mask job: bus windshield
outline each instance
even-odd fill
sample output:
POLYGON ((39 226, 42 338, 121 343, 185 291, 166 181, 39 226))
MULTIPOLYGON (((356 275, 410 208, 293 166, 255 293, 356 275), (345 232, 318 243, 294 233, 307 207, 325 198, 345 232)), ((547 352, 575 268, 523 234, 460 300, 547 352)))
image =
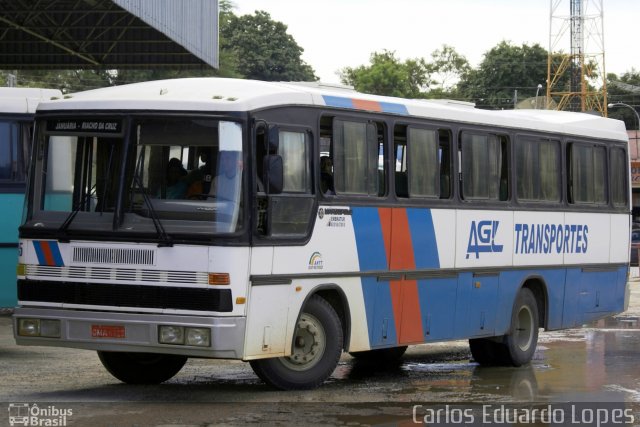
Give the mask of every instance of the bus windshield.
POLYGON ((153 118, 133 118, 128 128, 121 119, 107 120, 49 120, 39 132, 31 218, 41 228, 56 230, 63 236, 68 233, 107 232, 149 234, 164 238, 175 234, 184 237, 236 232, 241 225, 243 168, 242 129, 240 123, 200 118, 153 118))

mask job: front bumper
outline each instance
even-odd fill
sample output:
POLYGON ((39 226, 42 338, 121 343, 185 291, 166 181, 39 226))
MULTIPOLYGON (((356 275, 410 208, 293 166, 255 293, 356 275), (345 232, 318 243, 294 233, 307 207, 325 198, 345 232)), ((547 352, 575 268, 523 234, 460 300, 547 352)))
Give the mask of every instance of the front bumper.
POLYGON ((118 351, 175 354, 196 357, 234 359, 242 359, 246 322, 246 317, 210 317, 177 315, 81 311, 25 307, 15 308, 13 319, 14 335, 17 345, 30 345, 64 347, 104 351, 118 351), (211 347, 200 347, 185 345, 161 344, 158 339, 158 329, 160 325, 172 325, 199 328, 209 328, 211 332, 211 347), (20 318, 60 320, 60 338, 18 336, 18 322, 20 318), (113 337, 95 337, 92 330, 95 325, 114 327, 124 330, 123 336, 113 337))

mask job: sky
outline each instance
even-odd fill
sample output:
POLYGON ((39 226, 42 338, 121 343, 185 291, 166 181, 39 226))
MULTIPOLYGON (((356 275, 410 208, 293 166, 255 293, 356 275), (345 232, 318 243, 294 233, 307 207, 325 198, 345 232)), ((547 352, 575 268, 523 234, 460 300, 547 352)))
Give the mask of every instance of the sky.
MULTIPOLYGON (((302 59, 313 68, 320 80, 329 83, 339 83, 339 76, 335 73, 341 68, 368 65, 371 53, 386 50, 395 51, 398 59, 423 58, 429 60, 432 52, 445 44, 453 47, 475 67, 482 61, 484 53, 504 40, 518 46, 538 44, 548 50, 550 45, 551 4, 555 5, 553 31, 558 31, 570 12, 570 0, 298 0, 232 0, 236 15, 253 14, 255 10, 265 10, 276 20, 288 25, 288 32, 304 50, 302 59)), ((640 71, 640 31, 638 25, 640 18, 640 0, 585 0, 589 8, 584 16, 600 16, 597 9, 602 1, 604 38, 593 31, 596 40, 604 39, 606 72, 620 75, 633 68, 640 71)), ((569 33, 562 37, 553 37, 555 50, 570 51, 569 33)), ((586 53, 603 51, 593 42, 587 42, 586 53)), ((589 23, 599 22, 590 18, 589 23)))

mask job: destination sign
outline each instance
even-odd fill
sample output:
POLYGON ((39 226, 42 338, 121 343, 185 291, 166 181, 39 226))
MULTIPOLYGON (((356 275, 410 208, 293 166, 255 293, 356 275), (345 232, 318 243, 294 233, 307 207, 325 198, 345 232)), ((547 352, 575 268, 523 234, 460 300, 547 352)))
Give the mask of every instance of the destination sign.
POLYGON ((101 120, 89 119, 76 120, 72 119, 61 119, 59 120, 51 120, 47 121, 47 131, 52 132, 94 133, 120 134, 122 130, 122 124, 121 120, 100 119, 101 120))

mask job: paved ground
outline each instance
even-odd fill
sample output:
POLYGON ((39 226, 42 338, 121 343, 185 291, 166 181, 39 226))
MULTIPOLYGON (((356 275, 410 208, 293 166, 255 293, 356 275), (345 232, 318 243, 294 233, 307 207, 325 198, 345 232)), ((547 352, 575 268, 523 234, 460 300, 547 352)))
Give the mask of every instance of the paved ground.
MULTIPOLYGON (((601 409, 610 415, 617 410, 630 410, 636 424, 640 425, 640 370, 638 364, 640 349, 640 280, 631 282, 631 303, 627 312, 581 329, 542 333, 533 362, 522 368, 482 368, 471 360, 466 340, 411 347, 399 364, 384 367, 361 364, 345 354, 330 380, 318 390, 292 393, 269 390, 244 362, 192 359, 173 380, 158 386, 132 386, 119 383, 104 370, 94 352, 59 348, 16 346, 13 341, 9 316, 0 316, 0 403, 0 426, 9 424, 2 406, 15 412, 19 403, 52 414, 72 411, 63 421, 69 425, 112 426, 243 425, 412 425, 417 410, 419 421, 424 421, 429 410, 444 407, 470 409, 477 425, 481 425, 482 405, 513 405, 517 408, 553 406, 569 414, 575 401, 581 404, 587 412, 601 409)), ((57 416, 46 413, 39 418, 51 420, 57 416)))

